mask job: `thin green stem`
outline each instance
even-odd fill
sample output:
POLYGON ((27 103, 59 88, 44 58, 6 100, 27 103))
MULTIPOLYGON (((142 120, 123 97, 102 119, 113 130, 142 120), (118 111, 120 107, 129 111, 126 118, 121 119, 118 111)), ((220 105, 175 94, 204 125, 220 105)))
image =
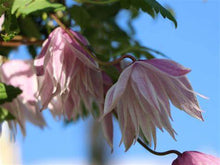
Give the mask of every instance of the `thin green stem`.
POLYGON ((87 0, 83 0, 80 2, 85 3, 89 3, 99 5, 103 5, 116 2, 120 0, 111 0, 101 1, 87 0))
POLYGON ((157 152, 148 147, 139 137, 137 140, 139 144, 140 144, 147 150, 151 153, 155 155, 162 156, 164 156, 170 154, 176 154, 178 156, 182 155, 179 151, 175 150, 170 150, 163 152, 157 152))
POLYGON ((134 56, 128 55, 124 55, 119 58, 115 60, 110 62, 106 62, 100 61, 98 62, 102 65, 114 65, 118 63, 123 60, 123 59, 128 58, 132 60, 133 63, 134 61, 135 63, 136 59, 134 56))

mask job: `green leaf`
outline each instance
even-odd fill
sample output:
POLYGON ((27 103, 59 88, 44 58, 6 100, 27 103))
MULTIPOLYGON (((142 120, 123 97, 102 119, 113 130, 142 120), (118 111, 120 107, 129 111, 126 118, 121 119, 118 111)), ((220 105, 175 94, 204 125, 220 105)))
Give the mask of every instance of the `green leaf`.
POLYGON ((158 13, 162 13, 160 14, 165 18, 167 18, 172 21, 175 25, 176 28, 177 26, 177 22, 173 15, 170 12, 170 11, 165 8, 159 3, 155 0, 120 0, 121 6, 125 8, 134 7, 138 9, 142 9, 143 11, 148 13, 149 14, 153 17, 154 17, 154 12, 158 13))
POLYGON ((1 34, 1 38, 5 41, 9 41, 15 37, 16 33, 12 32, 10 33, 1 34))
POLYGON ((3 31, 5 32, 1 32, 1 37, 4 41, 8 41, 12 39, 19 31, 18 24, 17 26, 17 21, 15 15, 12 15, 11 13, 11 9, 13 2, 13 0, 0 0, 0 17, 4 12, 5 16, 4 22, 2 26, 3 26, 3 31))
POLYGON ((12 85, 7 85, 3 83, 0 83, 0 104, 2 104, 6 102, 10 102, 20 94, 22 93, 22 89, 21 91, 19 88, 11 86, 12 85))
POLYGON ((120 3, 123 8, 129 8, 130 6, 130 2, 131 4, 130 0, 120 0, 120 3))
POLYGON ((168 11, 170 10, 168 10, 161 5, 155 0, 145 0, 145 2, 149 4, 156 12, 157 13, 159 13, 160 12, 163 17, 166 18, 170 19, 175 25, 176 28, 177 26, 177 22, 173 15, 168 11))
POLYGON ((14 3, 12 7, 12 13, 13 15, 16 11, 19 14, 27 15, 31 13, 42 11, 46 12, 53 11, 57 11, 62 10, 63 12, 66 8, 65 6, 59 3, 52 3, 46 0, 25 0, 25 2, 22 0, 14 0, 14 3))
POLYGON ((17 33, 19 33, 20 30, 18 26, 17 20, 15 16, 16 15, 11 15, 10 12, 6 12, 5 15, 5 20, 3 25, 4 31, 5 32, 1 34, 1 38, 2 36, 3 40, 8 41, 12 39, 17 33))
POLYGON ((11 15, 10 13, 6 13, 5 16, 5 20, 3 26, 6 32, 6 33, 15 32, 19 32, 19 29, 17 24, 17 20, 15 16, 16 15, 11 15))
POLYGON ((29 1, 31 0, 14 0, 14 2, 12 6, 11 13, 11 14, 15 14, 16 10, 23 6, 29 1))
POLYGON ((21 33, 28 37, 31 37, 29 38, 33 37, 37 39, 40 39, 41 37, 40 29, 37 24, 36 24, 32 18, 32 17, 27 16, 23 18, 20 18, 18 22, 20 29, 21 33), (25 26, 22 25, 26 24, 25 25, 25 26))
POLYGON ((13 0, 0 0, 0 17, 4 12, 9 11, 10 11, 11 7, 13 3, 13 0))
POLYGON ((8 110, 2 107, 0 107, 0 123, 4 122, 2 121, 14 120, 15 118, 8 110))
POLYGON ((69 12, 71 16, 78 25, 80 25, 81 28, 85 28, 87 24, 90 20, 91 18, 89 14, 84 8, 80 6, 74 5, 69 12))

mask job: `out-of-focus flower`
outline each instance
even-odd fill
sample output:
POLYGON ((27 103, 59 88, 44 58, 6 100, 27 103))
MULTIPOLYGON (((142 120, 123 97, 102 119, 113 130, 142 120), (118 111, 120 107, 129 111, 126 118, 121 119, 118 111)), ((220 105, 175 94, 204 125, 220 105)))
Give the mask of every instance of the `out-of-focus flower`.
POLYGON ((109 114, 114 109, 116 109, 117 114, 122 133, 122 137, 121 142, 124 142, 126 150, 130 147, 134 140, 138 138, 140 130, 151 145, 152 143, 152 137, 156 147, 156 127, 163 131, 164 127, 175 140, 175 132, 171 126, 169 118, 171 118, 169 99, 177 107, 182 110, 183 110, 192 116, 202 120, 201 110, 200 109, 194 92, 188 80, 185 76, 190 70, 170 60, 160 59, 153 59, 151 60, 144 60, 136 61, 125 69, 121 74, 117 82, 109 90, 106 96, 104 108, 104 114, 109 114))
MULTIPOLYGON (((103 95, 102 76, 100 70, 99 72, 98 66, 95 62, 77 41, 68 34, 61 28, 56 28, 49 36, 49 38, 44 42, 42 50, 35 62, 37 73, 41 86, 39 91, 39 95, 41 98, 43 109, 50 107, 54 113, 59 115, 64 114, 70 119, 74 119, 79 115, 84 115, 81 107, 82 101, 87 109, 91 111, 94 101, 98 106, 100 110, 103 102, 104 93, 103 95)), ((78 33, 70 30, 71 33, 87 47, 88 43, 84 37, 78 33)))
POLYGON ((195 151, 187 151, 185 152, 180 155, 173 161, 172 165, 220 165, 220 158, 214 157, 214 156, 199 152, 195 151))
POLYGON ((0 32, 2 30, 2 26, 4 22, 4 13, 1 17, 0 15, 0 32))
POLYGON ((16 122, 20 125, 22 132, 25 136, 25 121, 28 120, 32 123, 36 125, 41 127, 45 126, 45 122, 43 117, 39 110, 40 110, 39 103, 36 96, 38 90, 38 86, 37 79, 33 65, 33 61, 31 60, 24 61, 22 60, 11 60, 1 65, 0 70, 0 80, 5 83, 8 84, 18 87, 22 90, 22 94, 18 96, 11 102, 4 103, 2 106, 8 110, 16 119, 17 120, 10 121, 8 122, 11 129, 15 131, 16 129, 16 122))

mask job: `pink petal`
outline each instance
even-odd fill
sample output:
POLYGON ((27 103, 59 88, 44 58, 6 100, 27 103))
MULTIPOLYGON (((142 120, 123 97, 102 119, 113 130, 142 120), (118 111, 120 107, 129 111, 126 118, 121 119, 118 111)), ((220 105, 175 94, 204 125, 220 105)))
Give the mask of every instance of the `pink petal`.
POLYGON ((163 59, 153 59, 149 60, 144 60, 142 61, 148 64, 150 64, 157 69, 169 75, 174 76, 182 76, 190 72, 191 70, 187 68, 186 68, 179 64, 171 60, 163 59))
POLYGON ((110 146, 113 152, 113 126, 112 115, 111 113, 107 115, 106 115, 103 120, 102 123, 101 123, 104 134, 104 136, 110 146))
POLYGON ((106 95, 104 109, 104 113, 106 114, 110 112, 112 110, 113 110, 117 103, 120 98, 123 94, 125 92, 128 81, 129 78, 132 71, 132 67, 130 65, 127 69, 122 72, 120 78, 119 76, 118 82, 111 87, 108 91, 106 95))

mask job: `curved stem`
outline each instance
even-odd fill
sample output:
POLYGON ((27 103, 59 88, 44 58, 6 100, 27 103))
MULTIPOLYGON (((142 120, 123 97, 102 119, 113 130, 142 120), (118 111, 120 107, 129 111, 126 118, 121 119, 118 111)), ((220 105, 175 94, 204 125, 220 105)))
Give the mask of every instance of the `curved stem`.
POLYGON ((118 63, 124 59, 126 58, 130 58, 132 61, 133 62, 137 61, 136 60, 136 58, 130 55, 124 55, 119 58, 113 61, 109 62, 97 61, 100 63, 98 64, 105 65, 113 65, 118 63))
POLYGON ((157 152, 148 147, 139 137, 137 140, 139 144, 140 144, 147 150, 151 153, 155 155, 162 156, 164 156, 170 154, 176 154, 178 156, 182 155, 179 151, 175 150, 170 150, 163 152, 157 152))
POLYGON ((82 3, 89 3, 99 5, 109 4, 110 3, 116 2, 119 0, 111 0, 101 1, 87 0, 82 0, 82 3))
POLYGON ((72 36, 72 39, 76 40, 85 51, 96 61, 101 65, 113 65, 118 63, 125 58, 130 58, 133 62, 136 61, 135 57, 134 57, 130 55, 124 55, 117 59, 111 62, 105 62, 101 61, 90 51, 89 47, 85 45, 76 37, 74 35, 59 19, 53 14, 51 14, 51 16, 57 23, 61 28, 65 30, 66 33, 70 35, 71 38, 72 36))

